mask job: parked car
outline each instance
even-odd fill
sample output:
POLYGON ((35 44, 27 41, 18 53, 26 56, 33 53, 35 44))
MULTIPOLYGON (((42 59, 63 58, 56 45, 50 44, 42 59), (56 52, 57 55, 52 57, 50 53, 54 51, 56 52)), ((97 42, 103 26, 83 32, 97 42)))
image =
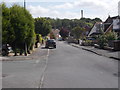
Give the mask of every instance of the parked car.
POLYGON ((50 39, 46 41, 46 42, 45 48, 47 48, 51 47, 56 48, 56 41, 54 39, 50 39))

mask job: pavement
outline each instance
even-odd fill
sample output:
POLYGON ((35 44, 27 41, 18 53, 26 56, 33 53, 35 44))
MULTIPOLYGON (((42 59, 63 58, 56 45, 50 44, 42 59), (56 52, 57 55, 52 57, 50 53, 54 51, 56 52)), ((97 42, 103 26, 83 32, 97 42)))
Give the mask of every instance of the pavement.
POLYGON ((31 54, 27 54, 29 55, 27 56, 22 55, 14 56, 14 53, 11 53, 7 56, 2 57, 4 56, 0 56, 0 61, 8 61, 21 60, 27 60, 36 59, 40 57, 45 57, 47 54, 48 53, 43 50, 44 48, 45 50, 44 45, 43 45, 39 47, 34 49, 32 53, 31 54))
POLYGON ((113 51, 100 49, 96 48, 92 46, 81 46, 78 44, 71 43, 70 45, 71 45, 78 48, 91 52, 101 56, 106 56, 104 57, 112 58, 116 60, 120 60, 120 51, 113 51))

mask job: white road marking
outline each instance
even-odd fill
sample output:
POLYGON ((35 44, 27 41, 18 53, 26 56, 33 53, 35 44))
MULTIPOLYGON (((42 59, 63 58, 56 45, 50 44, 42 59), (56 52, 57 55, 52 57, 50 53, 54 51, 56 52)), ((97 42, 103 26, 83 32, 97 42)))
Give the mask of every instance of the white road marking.
POLYGON ((45 69, 44 67, 43 73, 40 79, 40 82, 38 88, 42 88, 44 79, 45 72, 47 68, 48 58, 48 57, 50 53, 50 49, 48 49, 48 52, 46 56, 46 62, 45 69))

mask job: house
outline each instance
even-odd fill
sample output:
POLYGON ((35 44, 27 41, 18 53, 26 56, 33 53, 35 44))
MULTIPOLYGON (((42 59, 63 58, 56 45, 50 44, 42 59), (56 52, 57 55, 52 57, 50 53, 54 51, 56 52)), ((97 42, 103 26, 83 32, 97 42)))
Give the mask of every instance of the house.
POLYGON ((106 20, 105 22, 96 22, 90 32, 89 31, 88 37, 95 36, 93 35, 98 35, 102 33, 106 34, 111 31, 114 31, 119 34, 117 35, 120 36, 120 16, 111 17, 109 16, 106 20))
MULTIPOLYGON (((120 38, 120 16, 116 16, 112 17, 109 16, 106 20, 105 22, 96 22, 91 30, 88 35, 88 37, 91 37, 95 39, 95 36, 97 36, 101 34, 108 34, 110 32, 116 32, 118 36, 119 40, 120 38)), ((115 49, 114 45, 115 47, 115 42, 114 44, 115 41, 111 40, 108 41, 108 46, 110 47, 114 47, 115 49)), ((117 46, 119 46, 120 44, 120 40, 118 44, 117 43, 116 41, 116 47, 117 46)))
POLYGON ((88 37, 90 37, 101 34, 103 29, 103 22, 96 22, 93 26, 88 35, 88 37))
POLYGON ((111 31, 113 31, 119 34, 117 35, 120 36, 120 16, 110 17, 110 15, 104 23, 104 32, 105 34, 111 31))
MULTIPOLYGON (((51 35, 52 34, 54 34, 55 38, 58 39, 60 38, 59 32, 61 31, 57 29, 52 29, 51 35)), ((49 37, 50 37, 50 36, 49 35, 49 37)))

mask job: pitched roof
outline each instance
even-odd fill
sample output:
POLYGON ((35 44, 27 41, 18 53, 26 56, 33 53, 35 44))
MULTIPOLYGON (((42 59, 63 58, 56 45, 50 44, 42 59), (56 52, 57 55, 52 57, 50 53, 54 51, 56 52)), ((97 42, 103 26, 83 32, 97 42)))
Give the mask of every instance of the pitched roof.
POLYGON ((118 16, 111 17, 109 16, 104 23, 112 23, 113 21, 113 19, 118 19, 116 18, 120 19, 120 18, 119 14, 118 16))
POLYGON ((113 26, 113 24, 111 24, 106 30, 104 33, 105 34, 110 31, 112 30, 113 26))
POLYGON ((90 36, 94 33, 95 34, 97 34, 101 32, 97 31, 98 29, 97 25, 99 25, 103 23, 104 22, 96 22, 93 26, 91 30, 88 35, 89 36, 90 36))
POLYGON ((116 16, 112 17, 109 16, 104 23, 104 32, 106 33, 112 29, 113 25, 113 20, 116 19, 120 19, 120 16, 116 16))

